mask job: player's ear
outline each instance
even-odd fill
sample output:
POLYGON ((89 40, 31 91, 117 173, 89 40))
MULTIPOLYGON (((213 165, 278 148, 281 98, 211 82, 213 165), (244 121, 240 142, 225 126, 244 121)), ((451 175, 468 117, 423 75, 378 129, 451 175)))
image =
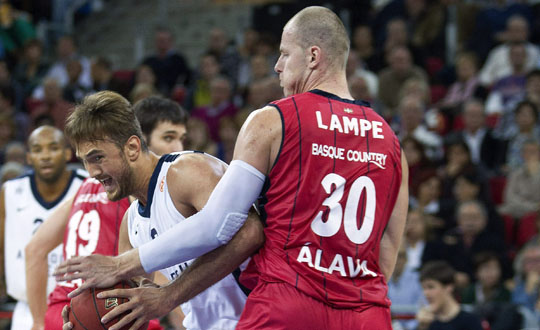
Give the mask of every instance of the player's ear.
POLYGON ((138 136, 132 135, 127 141, 124 146, 124 151, 129 161, 135 161, 138 157, 141 151, 141 141, 138 136))
POLYGON ((321 59, 321 51, 320 47, 316 46, 312 46, 309 48, 309 52, 308 67, 311 69, 313 69, 317 67, 318 66, 321 59))

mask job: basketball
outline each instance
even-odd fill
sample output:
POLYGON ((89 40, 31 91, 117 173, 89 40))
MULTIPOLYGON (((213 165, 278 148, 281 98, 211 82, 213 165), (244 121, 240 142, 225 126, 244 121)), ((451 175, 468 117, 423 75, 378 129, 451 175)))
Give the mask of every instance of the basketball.
MULTIPOLYGON (((96 297, 99 292, 115 289, 121 289, 130 288, 135 285, 129 281, 123 281, 118 283, 113 287, 101 289, 92 288, 85 291, 71 300, 69 317, 69 321, 74 325, 74 330, 94 329, 108 329, 119 321, 126 313, 122 314, 118 317, 110 321, 106 324, 101 324, 101 318, 115 307, 121 305, 129 300, 126 298, 112 298, 100 299, 96 297)), ((123 330, 128 330, 133 323, 133 322, 120 329, 123 330)), ((148 327, 148 322, 139 329, 140 330, 146 330, 148 327)))

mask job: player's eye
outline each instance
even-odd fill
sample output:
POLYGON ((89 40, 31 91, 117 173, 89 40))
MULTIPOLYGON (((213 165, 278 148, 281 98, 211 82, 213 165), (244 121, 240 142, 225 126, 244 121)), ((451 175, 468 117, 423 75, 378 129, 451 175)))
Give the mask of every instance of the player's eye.
POLYGON ((97 155, 90 157, 88 160, 89 163, 98 163, 102 161, 104 157, 101 155, 97 155))
POLYGON ((173 141, 174 137, 170 136, 164 136, 163 139, 167 142, 169 143, 173 141))

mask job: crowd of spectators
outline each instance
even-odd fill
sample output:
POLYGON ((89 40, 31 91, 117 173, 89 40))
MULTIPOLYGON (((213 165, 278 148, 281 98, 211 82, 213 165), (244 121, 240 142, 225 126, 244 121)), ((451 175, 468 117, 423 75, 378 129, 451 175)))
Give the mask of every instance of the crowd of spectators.
MULTIPOLYGON (((348 80, 353 97, 370 101, 373 108, 391 124, 400 140, 408 161, 410 173, 410 207, 403 247, 394 276, 389 283, 389 294, 395 306, 412 304, 418 312, 417 320, 397 321, 395 327, 437 329, 433 311, 421 307, 429 303, 420 270, 429 263, 425 279, 451 286, 457 303, 466 304, 494 329, 514 329, 497 317, 502 310, 524 323, 540 321, 540 146, 540 26, 540 1, 518 1, 387 0, 373 1, 366 20, 351 27, 351 49, 347 66, 348 80), (437 262, 443 262, 455 272, 454 282, 437 279, 437 262)), ((71 108, 88 93, 108 89, 117 91, 134 103, 148 96, 157 94, 176 100, 189 111, 187 149, 202 150, 230 162, 239 129, 251 111, 283 96, 273 66, 279 54, 279 36, 249 28, 233 37, 220 28, 209 29, 206 49, 202 49, 196 67, 191 67, 182 53, 175 48, 175 41, 183 37, 164 25, 155 29, 153 53, 134 68, 114 68, 105 54, 91 59, 79 51, 75 35, 64 35, 56 41, 54 58, 46 59, 43 42, 36 39, 29 15, 12 10, 6 19, 0 10, 0 174, 2 182, 25 171, 25 139, 31 128, 47 123, 61 128, 71 108)))

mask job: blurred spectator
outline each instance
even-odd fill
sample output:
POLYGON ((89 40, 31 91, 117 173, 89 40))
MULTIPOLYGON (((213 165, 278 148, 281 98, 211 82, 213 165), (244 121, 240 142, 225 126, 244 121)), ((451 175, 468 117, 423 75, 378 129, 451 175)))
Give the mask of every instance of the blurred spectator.
POLYGON ((480 318, 477 315, 464 311, 454 297, 454 292, 456 285, 455 277, 456 275, 455 270, 447 263, 443 261, 434 261, 423 265, 420 275, 420 280, 423 290, 424 295, 428 303, 428 305, 420 309, 415 317, 418 322, 418 330, 442 330, 446 329, 459 330, 483 330, 480 318))
POLYGON ((520 263, 521 268, 517 270, 515 280, 515 287, 512 292, 512 301, 517 304, 524 306, 531 311, 535 312, 535 307, 540 296, 539 294, 540 290, 540 246, 529 245, 523 248, 522 254, 521 265, 520 263))
POLYGON ((92 61, 91 68, 91 73, 93 84, 92 90, 96 92, 100 91, 107 90, 115 91, 125 96, 129 91, 128 82, 114 77, 113 72, 112 64, 107 58, 102 56, 98 56, 92 61))
POLYGON ((4 164, 5 158, 6 148, 11 141, 13 141, 15 134, 15 125, 11 116, 4 113, 0 113, 0 164, 4 164))
POLYGON ((266 56, 262 55, 255 55, 250 58, 248 65, 242 67, 243 70, 240 72, 238 80, 238 90, 237 94, 241 95, 245 94, 247 89, 250 85, 273 75, 272 65, 269 62, 266 56))
MULTIPOLYGON (((540 109, 540 69, 536 69, 527 74, 526 83, 526 94, 525 98, 532 102, 536 105, 537 109, 540 109)), ((540 68, 540 62, 538 67, 540 68)))
POLYGON ((81 64, 78 60, 74 59, 74 60, 69 61, 66 67, 68 74, 69 79, 67 85, 63 89, 63 98, 67 101, 71 103, 77 103, 81 101, 92 89, 86 88, 79 83, 82 72, 82 68, 81 64))
POLYGON ((194 79, 192 81, 188 91, 188 96, 186 100, 186 109, 191 112, 195 108, 209 105, 211 101, 210 92, 210 81, 219 75, 221 69, 216 56, 212 54, 205 54, 200 58, 199 66, 194 79))
POLYGON ((407 22, 401 18, 394 18, 387 23, 386 27, 386 37, 382 46, 378 51, 378 55, 381 61, 386 60, 387 62, 381 64, 385 65, 390 63, 388 57, 393 49, 399 47, 405 47, 410 51, 413 62, 420 67, 423 67, 424 63, 424 58, 421 50, 412 44, 408 32, 407 22))
POLYGON ((401 99, 398 108, 400 116, 400 126, 397 134, 400 140, 408 136, 412 136, 424 146, 426 152, 426 156, 431 160, 436 160, 441 158, 442 154, 442 140, 440 136, 429 130, 423 121, 424 117, 424 103, 417 95, 407 95, 401 99))
POLYGON ((511 45, 515 43, 523 43, 526 50, 525 62, 524 66, 525 70, 530 70, 537 66, 540 59, 540 49, 535 45, 529 42, 529 25, 527 20, 523 16, 515 15, 507 19, 507 23, 504 43, 492 49, 479 75, 480 83, 489 87, 498 80, 504 77, 512 74, 512 68, 509 62, 511 45))
POLYGON ((132 89, 130 93, 129 98, 131 103, 134 104, 141 100, 145 99, 151 96, 154 96, 159 95, 158 92, 154 86, 150 84, 146 83, 137 83, 132 89))
POLYGON ((487 128, 483 101, 476 99, 470 99, 463 104, 463 121, 464 127, 462 131, 457 131, 449 134, 446 138, 447 141, 456 140, 463 140, 467 145, 470 152, 471 162, 484 168, 489 170, 493 175, 503 163, 505 158, 504 151, 504 142, 497 138, 488 126, 487 128))
POLYGON ((6 181, 15 178, 24 174, 25 170, 24 166, 19 163, 15 162, 6 162, 5 164, 0 167, 0 185, 4 183, 6 181))
POLYGON ((538 140, 525 140, 522 145, 522 156, 524 160, 524 164, 520 167, 510 172, 508 180, 504 192, 504 203, 500 206, 499 210, 502 214, 509 215, 516 219, 518 219, 529 213, 540 211, 540 145, 538 140))
POLYGON ((20 49, 24 46, 27 41, 36 37, 36 32, 34 27, 32 24, 31 19, 26 13, 15 10, 9 2, 4 0, 0 4, 0 42, 5 50, 7 52, 13 56, 17 56, 20 49))
POLYGON ((153 69, 153 68, 148 65, 144 64, 142 64, 137 67, 134 78, 134 85, 141 84, 141 83, 150 85, 156 88, 157 79, 156 74, 153 69))
POLYGON ((479 201, 487 212, 487 223, 486 230, 502 239, 504 232, 504 228, 502 220, 490 199, 488 194, 486 181, 478 171, 466 171, 457 177, 454 184, 452 197, 448 199, 444 199, 442 205, 441 216, 445 218, 446 223, 452 223, 453 224, 456 217, 456 212, 457 206, 465 202, 474 201, 479 201))
POLYGON ((154 39, 156 53, 143 61, 143 64, 150 66, 153 70, 156 76, 156 89, 162 94, 168 97, 172 89, 176 85, 185 85, 188 83, 190 76, 190 71, 186 61, 181 53, 173 49, 174 45, 174 37, 172 32, 169 28, 163 27, 159 27, 155 30, 154 39))
POLYGON ((231 162, 233 158, 234 149, 236 141, 240 128, 238 124, 232 116, 222 116, 219 121, 218 134, 219 138, 218 149, 218 158, 227 163, 231 162))
POLYGON ((465 304, 480 305, 484 305, 493 302, 505 303, 511 301, 511 292, 503 286, 502 267, 501 262, 496 254, 489 252, 484 252, 473 256, 476 281, 468 286, 463 292, 461 302, 465 304))
POLYGON ((445 233, 441 240, 433 241, 426 247, 423 259, 424 262, 435 260, 444 260, 450 263, 458 272, 456 275, 456 284, 458 288, 462 289, 469 285, 474 274, 474 270, 472 257, 478 253, 490 251, 504 258, 505 248, 502 238, 486 230, 488 219, 488 215, 486 210, 482 203, 478 201, 468 201, 460 204, 457 208, 457 227, 449 230, 445 233))
POLYGON ((0 85, 0 113, 9 116, 14 122, 15 128, 15 134, 14 138, 19 141, 25 141, 29 128, 30 123, 28 116, 24 113, 15 108, 14 101, 14 92, 12 87, 8 85, 4 86, 0 85))
POLYGON ((384 59, 381 59, 380 54, 377 54, 376 49, 374 45, 372 33, 370 26, 362 24, 355 27, 353 32, 352 39, 351 51, 355 51, 360 59, 365 65, 367 69, 373 72, 378 72, 384 65, 384 59))
POLYGON ((448 199, 452 197, 456 178, 463 173, 470 173, 478 171, 476 166, 472 162, 468 145, 462 140, 451 140, 446 142, 446 158, 445 160, 439 169, 439 175, 442 180, 442 194, 443 198, 448 199))
POLYGON ((462 105, 469 100, 475 97, 485 98, 486 90, 480 86, 477 74, 478 72, 478 62, 476 56, 472 53, 461 53, 456 60, 456 69, 457 81, 450 86, 444 98, 440 103, 439 106, 442 112, 447 116, 450 126, 453 127, 454 119, 462 110, 462 105))
POLYGON ((540 248, 540 213, 535 214, 534 223, 536 232, 522 247, 515 257, 513 267, 515 276, 518 277, 523 275, 524 252, 530 248, 540 248))
POLYGON ((399 91, 406 80, 413 77, 427 81, 426 73, 420 68, 413 65, 412 63, 410 51, 404 47, 397 47, 392 49, 389 55, 389 67, 386 68, 380 71, 379 78, 378 97, 384 107, 383 114, 385 118, 391 118, 395 116, 397 107, 399 102, 397 91, 399 91))
POLYGON ((496 81, 493 85, 486 101, 486 112, 490 115, 499 115, 496 130, 497 134, 504 137, 508 137, 507 133, 511 128, 513 115, 512 111, 515 105, 524 98, 526 90, 526 72, 523 65, 525 62, 526 52, 523 44, 513 44, 510 48, 510 61, 512 68, 512 73, 496 81))
POLYGON ((425 156, 425 149, 423 145, 413 137, 406 137, 401 140, 401 145, 405 154, 409 168, 409 193, 413 196, 417 196, 418 187, 421 181, 425 178, 435 174, 435 168, 431 161, 425 156))
POLYGON ((410 196, 409 203, 413 209, 417 209, 428 215, 438 215, 440 212, 441 183, 440 178, 433 173, 423 173, 419 176, 423 179, 419 183, 417 191, 415 196, 410 196))
POLYGON ((20 141, 14 141, 7 144, 5 150, 6 148, 5 157, 5 162, 16 162, 24 166, 26 163, 26 147, 24 143, 20 141))
POLYGON ((23 89, 21 85, 11 73, 7 61, 0 60, 0 87, 3 86, 9 87, 12 91, 12 103, 17 110, 24 110, 24 96, 23 89))
POLYGON ((379 111, 380 105, 376 99, 374 94, 372 94, 368 85, 366 78, 359 76, 355 75, 348 79, 348 84, 352 97, 356 100, 362 100, 368 102, 370 102, 371 106, 375 111, 379 111))
POLYGON ((431 107, 431 97, 430 88, 427 81, 413 77, 405 81, 398 93, 398 97, 400 101, 406 96, 417 97, 424 103, 424 115, 423 121, 429 130, 437 134, 441 134, 444 133, 445 122, 438 109, 431 107))
POLYGON ((406 254, 406 263, 405 267, 412 270, 417 271, 420 269, 422 262, 422 258, 427 241, 431 238, 430 226, 428 222, 428 216, 418 209, 413 209, 408 211, 404 237, 404 243, 406 254))
POLYGON ((523 165, 522 149, 524 141, 532 139, 540 143, 540 128, 538 125, 538 110, 535 104, 526 100, 517 104, 517 105, 514 111, 515 117, 515 125, 511 125, 518 129, 511 129, 511 127, 507 128, 510 138, 506 158, 506 163, 509 171, 516 170, 523 165))
POLYGON ((222 117, 236 115, 237 109, 232 102, 232 87, 230 81, 225 76, 218 76, 210 81, 210 91, 211 103, 207 106, 194 109, 192 113, 192 117, 197 117, 205 121, 208 126, 211 139, 217 142, 220 142, 219 133, 219 122, 222 117))
MULTIPOLYGON (((388 282, 388 296, 392 302, 392 305, 401 305, 414 306, 418 309, 425 301, 420 283, 418 271, 411 268, 406 267, 407 261, 407 253, 404 247, 402 245, 398 252, 396 263, 392 276, 388 282)), ((399 322, 404 329, 415 329, 417 324, 416 320, 404 320, 399 322)))
POLYGON ((21 83, 24 99, 25 99, 31 96, 34 89, 40 85, 47 72, 49 67, 43 58, 43 47, 42 42, 36 39, 32 39, 25 44, 23 56, 16 65, 14 72, 14 78, 21 83))
POLYGON ((241 59, 235 47, 230 44, 230 40, 225 31, 219 28, 213 28, 209 34, 208 46, 207 53, 213 54, 216 57, 221 68, 221 73, 225 75, 230 79, 232 90, 235 90, 238 79, 239 68, 241 59))
POLYGON ((238 52, 242 59, 243 63, 246 63, 243 61, 248 61, 255 54, 257 49, 257 45, 260 39, 259 32, 251 28, 248 28, 243 31, 243 36, 241 44, 238 47, 238 52))
POLYGON ((208 126, 204 121, 198 118, 190 117, 187 123, 187 132, 186 145, 185 150, 191 150, 202 151, 211 155, 217 156, 217 145, 210 137, 208 126))
POLYGON ((485 252, 474 256, 476 281, 465 289, 462 294, 462 303, 473 305, 475 312, 489 322, 490 329, 511 330, 518 330, 522 329, 522 317, 515 306, 510 304, 511 298, 511 292, 504 286, 502 273, 503 267, 499 258, 496 254, 485 252))
POLYGON ((279 52, 278 47, 279 41, 273 33, 267 32, 263 32, 259 34, 259 39, 256 45, 255 50, 255 55, 261 55, 265 56, 272 65, 277 62, 279 56, 279 52))
POLYGON ((32 121, 43 115, 49 115, 54 121, 54 126, 60 129, 64 129, 65 121, 73 105, 62 98, 62 89, 56 79, 52 78, 46 78, 43 83, 44 99, 32 110, 31 114, 32 121))
MULTIPOLYGON (((79 84, 85 88, 92 88, 92 83, 90 69, 91 64, 87 57, 78 54, 76 44, 73 36, 67 35, 60 38, 57 43, 56 52, 56 60, 50 68, 47 74, 47 78, 55 79, 60 88, 62 88, 68 84, 69 80, 69 76, 67 66, 72 60, 78 60, 82 67, 82 71, 79 77, 79 84)), ((41 86, 34 90, 32 97, 36 99, 43 99, 45 92, 41 86)))
POLYGON ((352 84, 350 80, 356 77, 361 77, 366 81, 369 93, 372 97, 378 95, 378 77, 372 72, 363 67, 364 65, 358 54, 355 50, 350 50, 349 55, 346 66, 346 74, 350 84, 352 84))

